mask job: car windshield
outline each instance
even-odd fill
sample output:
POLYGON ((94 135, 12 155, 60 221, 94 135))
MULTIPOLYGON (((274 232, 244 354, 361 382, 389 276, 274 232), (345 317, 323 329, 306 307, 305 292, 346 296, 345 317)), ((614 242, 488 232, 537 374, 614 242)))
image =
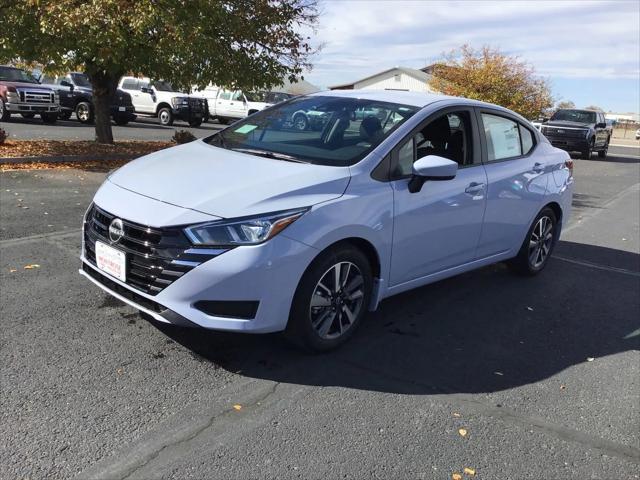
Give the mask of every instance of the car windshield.
POLYGON ((0 80, 3 81, 19 82, 30 83, 39 83, 32 75, 22 70, 14 68, 8 67, 0 67, 0 80))
POLYGON ((223 148, 271 158, 333 166, 346 166, 355 164, 375 148, 395 129, 418 111, 419 107, 363 99, 322 96, 308 96, 295 98, 268 109, 256 113, 224 130, 205 139, 207 143, 223 148))
POLYGON ((173 92, 174 90, 171 84, 171 83, 164 81, 153 81, 152 83, 155 89, 159 91, 173 92))
POLYGON ((70 75, 75 85, 76 85, 80 87, 84 87, 91 88, 91 84, 87 75, 86 74, 78 73, 73 73, 70 75))
POLYGON ((595 123, 596 119, 596 113, 592 111, 580 110, 568 110, 559 110, 552 115, 551 120, 560 121, 569 121, 581 123, 595 123))

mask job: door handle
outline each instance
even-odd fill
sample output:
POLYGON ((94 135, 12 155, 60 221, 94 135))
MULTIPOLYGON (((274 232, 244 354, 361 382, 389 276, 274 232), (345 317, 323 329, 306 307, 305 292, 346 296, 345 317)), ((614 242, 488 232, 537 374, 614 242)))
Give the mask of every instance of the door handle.
POLYGON ((483 191, 484 190, 485 184, 483 183, 473 182, 467 186, 465 190, 465 193, 474 195, 483 191))
POLYGON ((533 166, 533 172, 538 173, 542 173, 544 170, 544 165, 538 162, 535 162, 533 166))

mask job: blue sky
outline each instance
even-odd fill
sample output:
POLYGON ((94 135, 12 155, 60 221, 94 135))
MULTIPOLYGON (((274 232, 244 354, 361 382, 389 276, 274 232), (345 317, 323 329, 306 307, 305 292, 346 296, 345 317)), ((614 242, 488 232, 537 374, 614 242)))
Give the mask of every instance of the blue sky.
POLYGON ((352 81, 397 65, 418 68, 437 60, 443 53, 467 43, 475 47, 487 44, 519 57, 533 65, 539 75, 549 79, 555 99, 574 101, 578 107, 597 105, 608 111, 625 112, 640 112, 640 2, 636 0, 600 1, 469 1, 457 2, 381 0, 321 0, 321 15, 318 30, 313 37, 316 44, 323 47, 313 60, 314 68, 304 78, 321 87, 352 81))

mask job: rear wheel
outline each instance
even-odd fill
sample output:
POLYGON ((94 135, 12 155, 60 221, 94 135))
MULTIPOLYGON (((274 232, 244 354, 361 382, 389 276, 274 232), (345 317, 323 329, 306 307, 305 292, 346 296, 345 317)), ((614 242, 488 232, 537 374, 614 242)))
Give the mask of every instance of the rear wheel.
POLYGON ((309 126, 309 124, 308 120, 306 116, 302 114, 298 114, 294 116, 293 121, 293 125, 296 130, 300 130, 301 131, 307 130, 309 126))
POLYGON ((547 207, 542 210, 538 215, 530 228, 517 256, 508 263, 517 273, 531 276, 535 275, 544 269, 555 245, 557 220, 556 216, 553 210, 547 207))
POLYGON ((287 337, 298 345, 307 350, 318 352, 334 349, 348 340, 354 333, 364 317, 370 302, 373 281, 371 267, 366 256, 358 249, 350 245, 344 245, 324 252, 313 262, 302 277, 295 294, 286 331, 287 337))
POLYGON ((115 121, 116 125, 123 126, 127 125, 129 122, 129 121, 128 117, 124 116, 115 116, 114 119, 114 123, 115 121))
POLYGON ((169 126, 173 125, 174 120, 173 113, 172 113, 170 108, 164 107, 165 108, 161 108, 158 112, 158 117, 162 126, 169 126))
POLYGON ((94 118, 94 114, 90 104, 84 101, 80 101, 76 106, 75 111, 76 117, 81 123, 86 124, 93 122, 94 118))
POLYGON ((228 125, 230 123, 229 119, 220 117, 217 118, 217 119, 220 124, 224 125, 228 125))
POLYGON ((189 120, 189 126, 193 128, 195 128, 200 127, 203 122, 203 119, 199 118, 197 119, 193 119, 189 120))
POLYGON ((43 123, 48 124, 55 124, 58 118, 58 114, 57 112, 55 113, 42 113, 41 116, 43 123))

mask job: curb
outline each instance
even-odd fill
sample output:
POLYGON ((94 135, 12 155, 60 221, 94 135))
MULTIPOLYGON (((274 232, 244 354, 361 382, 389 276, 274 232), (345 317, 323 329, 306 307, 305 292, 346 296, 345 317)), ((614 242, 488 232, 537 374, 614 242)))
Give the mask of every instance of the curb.
POLYGON ((103 160, 107 161, 112 160, 121 160, 132 159, 141 156, 138 154, 107 154, 103 155, 85 155, 81 156, 75 155, 53 156, 41 156, 19 157, 4 157, 0 158, 0 165, 9 164, 34 163, 52 163, 75 162, 86 162, 103 160))

